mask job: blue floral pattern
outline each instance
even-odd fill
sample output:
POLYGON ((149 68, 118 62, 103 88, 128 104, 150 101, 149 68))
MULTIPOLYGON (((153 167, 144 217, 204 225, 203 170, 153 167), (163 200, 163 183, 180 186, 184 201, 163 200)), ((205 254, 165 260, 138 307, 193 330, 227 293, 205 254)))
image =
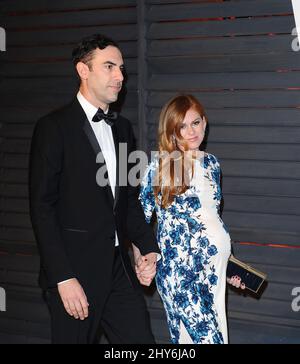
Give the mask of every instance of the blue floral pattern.
MULTIPOLYGON (((194 343, 223 343, 224 339, 219 324, 218 314, 215 302, 215 294, 219 281, 219 273, 215 267, 214 260, 219 255, 218 248, 215 244, 212 236, 207 233, 208 225, 201 217, 203 213, 203 208, 197 187, 192 186, 182 195, 176 196, 172 204, 166 208, 162 208, 156 203, 152 184, 159 162, 155 160, 149 164, 141 185, 140 198, 147 222, 150 223, 154 209, 157 217, 157 238, 161 253, 161 258, 158 262, 157 266, 156 285, 163 302, 167 315, 168 324, 172 343, 179 343, 180 331, 180 322, 182 322, 194 343)), ((215 211, 215 219, 222 224, 222 231, 225 227, 219 215, 221 197, 220 178, 220 166, 218 160, 212 155, 205 152, 203 160, 204 176, 211 188, 212 194, 211 202, 215 211)), ((228 250, 222 259, 228 259, 228 250)), ((225 304, 225 292, 224 294, 224 306, 225 304)))

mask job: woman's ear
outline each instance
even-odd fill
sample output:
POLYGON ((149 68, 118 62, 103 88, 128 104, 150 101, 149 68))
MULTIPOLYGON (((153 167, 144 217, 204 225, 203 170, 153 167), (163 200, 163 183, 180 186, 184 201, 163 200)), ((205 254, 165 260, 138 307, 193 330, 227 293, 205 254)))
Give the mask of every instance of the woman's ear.
POLYGON ((203 116, 204 126, 204 132, 206 130, 207 124, 207 120, 205 116, 203 116))

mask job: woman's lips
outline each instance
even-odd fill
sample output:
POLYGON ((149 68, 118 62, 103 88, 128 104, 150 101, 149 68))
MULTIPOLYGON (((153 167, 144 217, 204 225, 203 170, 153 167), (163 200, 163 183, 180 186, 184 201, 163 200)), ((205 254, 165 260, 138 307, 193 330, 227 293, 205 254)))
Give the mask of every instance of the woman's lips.
POLYGON ((187 140, 190 142, 194 142, 198 140, 198 137, 195 137, 187 140))

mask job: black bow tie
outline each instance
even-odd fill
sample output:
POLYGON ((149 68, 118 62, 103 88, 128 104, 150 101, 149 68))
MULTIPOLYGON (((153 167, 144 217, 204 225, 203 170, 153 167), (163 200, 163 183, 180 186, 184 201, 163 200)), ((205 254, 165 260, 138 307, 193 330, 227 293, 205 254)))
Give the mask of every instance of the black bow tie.
POLYGON ((104 120, 107 124, 111 126, 114 125, 115 120, 116 120, 118 115, 117 112, 115 112, 109 111, 106 115, 100 107, 97 112, 94 116, 92 120, 94 122, 98 122, 102 120, 104 120))

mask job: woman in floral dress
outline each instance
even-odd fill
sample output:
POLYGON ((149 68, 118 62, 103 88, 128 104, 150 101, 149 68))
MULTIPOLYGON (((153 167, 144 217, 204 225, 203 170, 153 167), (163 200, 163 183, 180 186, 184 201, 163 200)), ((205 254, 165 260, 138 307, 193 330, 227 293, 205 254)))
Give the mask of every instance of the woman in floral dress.
MULTIPOLYGON (((157 218, 157 238, 161 253, 161 258, 157 263, 156 285, 166 311, 169 329, 172 343, 228 343, 225 305, 226 269, 231 250, 231 239, 219 215, 221 197, 220 178, 220 164, 215 156, 198 150, 204 138, 207 121, 202 105, 191 95, 180 95, 168 102, 161 112, 159 128, 159 157, 153 159, 147 169, 141 187, 140 200, 149 224, 154 210, 157 218)), ((243 288, 238 277, 233 277, 229 282, 235 286, 243 288)))

